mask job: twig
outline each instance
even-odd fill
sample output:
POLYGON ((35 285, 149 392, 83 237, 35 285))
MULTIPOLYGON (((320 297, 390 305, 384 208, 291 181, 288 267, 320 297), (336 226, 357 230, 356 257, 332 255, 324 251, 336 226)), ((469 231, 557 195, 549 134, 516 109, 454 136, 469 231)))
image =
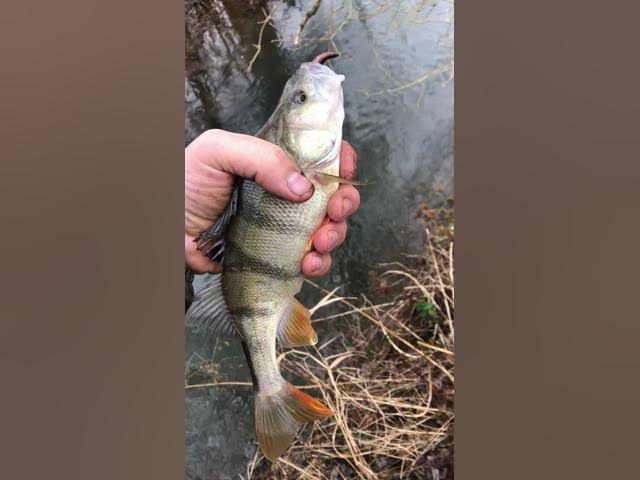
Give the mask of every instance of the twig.
POLYGON ((409 89, 426 81, 430 78, 440 73, 449 72, 452 70, 452 64, 447 64, 447 65, 439 67, 432 69, 420 77, 410 82, 404 84, 397 87, 385 89, 373 92, 363 92, 367 96, 376 96, 380 95, 400 92, 409 89))
POLYGON ((299 45, 301 34, 308 21, 316 14, 321 4, 321 0, 316 0, 309 10, 305 14, 302 20, 299 25, 297 32, 294 39, 294 44, 299 45))
POLYGON ((193 389, 198 388, 212 387, 223 386, 253 386, 252 382, 236 382, 230 381, 228 382, 213 382, 198 384, 189 384, 185 385, 185 390, 193 389))
POLYGON ((273 14, 279 5, 275 7, 274 12, 267 13, 263 8, 262 12, 265 18, 259 23, 261 27, 259 31, 258 41, 257 44, 254 44, 255 50, 254 54, 250 61, 246 70, 246 72, 250 72, 253 65, 256 60, 261 52, 262 48, 262 42, 263 34, 267 24, 270 24, 271 19, 273 14))

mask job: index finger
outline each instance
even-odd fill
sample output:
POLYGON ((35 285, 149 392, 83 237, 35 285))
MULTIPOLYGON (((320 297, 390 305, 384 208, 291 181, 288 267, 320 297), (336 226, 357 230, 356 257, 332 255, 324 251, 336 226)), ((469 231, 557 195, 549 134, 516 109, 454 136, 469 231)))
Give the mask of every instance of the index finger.
POLYGON ((344 178, 351 179, 355 176, 357 165, 357 154, 355 150, 349 143, 344 140, 342 140, 340 156, 340 171, 339 175, 344 178))

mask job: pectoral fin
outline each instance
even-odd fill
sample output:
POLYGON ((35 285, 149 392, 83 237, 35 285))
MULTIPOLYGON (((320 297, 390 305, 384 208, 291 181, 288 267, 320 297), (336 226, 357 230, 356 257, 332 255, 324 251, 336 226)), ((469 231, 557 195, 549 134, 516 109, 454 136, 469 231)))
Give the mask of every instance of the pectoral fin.
POLYGON ((308 346, 315 345, 318 340, 317 334, 313 329, 310 318, 310 313, 308 309, 295 299, 284 311, 278 327, 278 340, 281 346, 308 346))

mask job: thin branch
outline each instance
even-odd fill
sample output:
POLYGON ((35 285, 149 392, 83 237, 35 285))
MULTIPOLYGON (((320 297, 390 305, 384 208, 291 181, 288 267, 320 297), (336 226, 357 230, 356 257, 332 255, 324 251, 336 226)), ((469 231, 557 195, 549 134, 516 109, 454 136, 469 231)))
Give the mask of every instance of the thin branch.
POLYGON ((305 14, 302 20, 299 25, 297 32, 294 39, 294 44, 297 45, 299 44, 301 35, 303 30, 310 19, 316 14, 319 9, 322 0, 316 0, 309 10, 305 14))
POLYGON ((210 387, 227 386, 253 386, 252 382, 238 382, 231 381, 227 382, 213 382, 198 384, 191 384, 185 385, 185 390, 200 388, 210 387))
POLYGON ((257 23, 261 25, 260 31, 259 29, 258 43, 254 44, 255 50, 254 54, 250 61, 246 70, 246 72, 250 72, 254 63, 258 57, 262 50, 262 40, 265 28, 271 22, 272 16, 275 11, 267 13, 263 8, 262 10, 264 17, 264 19, 260 22, 257 23))
POLYGON ((438 74, 447 72, 451 72, 452 68, 452 64, 448 64, 443 66, 432 69, 420 77, 408 83, 392 88, 383 89, 378 91, 372 92, 363 92, 367 96, 376 96, 380 95, 400 92, 411 88, 417 85, 421 84, 425 82, 432 77, 438 74))

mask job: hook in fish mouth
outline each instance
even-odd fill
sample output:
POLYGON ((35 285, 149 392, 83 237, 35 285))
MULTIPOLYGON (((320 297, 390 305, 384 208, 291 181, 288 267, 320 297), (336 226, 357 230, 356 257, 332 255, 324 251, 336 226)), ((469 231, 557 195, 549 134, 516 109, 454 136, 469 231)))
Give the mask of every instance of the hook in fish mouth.
POLYGON ((314 58, 312 62, 323 64, 324 64, 324 62, 330 59, 340 56, 340 53, 336 52, 329 51, 318 55, 314 58))

